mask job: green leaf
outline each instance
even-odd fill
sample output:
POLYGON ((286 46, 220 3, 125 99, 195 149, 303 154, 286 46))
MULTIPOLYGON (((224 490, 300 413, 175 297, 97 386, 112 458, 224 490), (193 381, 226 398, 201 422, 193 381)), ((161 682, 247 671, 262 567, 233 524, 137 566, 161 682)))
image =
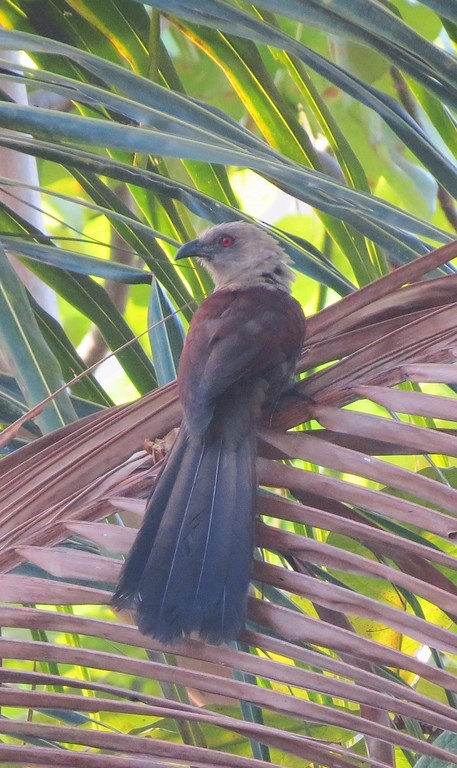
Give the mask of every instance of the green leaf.
MULTIPOLYGON (((51 353, 40 331, 23 286, 10 264, 3 249, 0 246, 0 333, 1 347, 7 353, 27 404, 31 408, 50 396, 64 385, 62 374, 56 359, 51 353)), ((43 432, 49 432, 77 419, 76 414, 67 394, 64 390, 47 404, 36 420, 43 432)))
MULTIPOLYGON (((58 361, 65 379, 69 383, 75 376, 83 374, 82 378, 71 387, 71 392, 85 401, 89 401, 100 406, 112 406, 113 402, 92 374, 87 373, 86 365, 79 355, 60 324, 41 307, 35 302, 33 298, 29 297, 30 303, 44 338, 58 361)), ((80 418, 81 416, 75 403, 75 408, 80 418)))
POLYGON ((150 329, 149 333, 155 368, 159 385, 164 385, 175 379, 177 374, 177 369, 185 335, 184 330, 166 294, 158 282, 153 280, 149 306, 148 322, 150 329))
MULTIPOLYGON (((264 137, 271 146, 299 164, 309 165, 317 171, 322 171, 321 163, 310 139, 297 120, 293 111, 282 96, 270 77, 255 46, 250 42, 202 28, 196 28, 194 33, 213 58, 217 59, 259 127, 264 137)), ((371 262, 370 253, 364 238, 359 233, 336 218, 322 214, 320 215, 329 233, 334 239, 351 263, 361 285, 371 281, 378 275, 371 262)))
MULTIPOLYGON (((0 123, 9 129, 20 123, 24 130, 55 140, 59 137, 94 146, 108 145, 113 148, 124 149, 132 148, 136 151, 174 157, 183 157, 244 166, 257 171, 293 196, 317 207, 326 213, 343 219, 393 253, 407 257, 426 252, 427 248, 408 233, 397 231, 391 223, 395 220, 410 224, 412 219, 378 198, 370 198, 370 216, 366 213, 367 203, 365 195, 345 187, 321 173, 301 168, 295 164, 246 152, 239 148, 235 150, 206 141, 190 139, 136 127, 119 125, 89 118, 57 113, 49 114, 48 110, 0 104, 0 123)), ((435 228, 420 223, 420 228, 442 237, 435 228)), ((445 240, 452 239, 446 235, 445 240)))
MULTIPOLYGON (((57 149, 46 143, 31 139, 13 138, 9 136, 0 136, 0 146, 7 146, 22 151, 26 148, 30 154, 60 162, 75 167, 107 174, 114 178, 134 184, 179 201, 194 213, 215 223, 246 218, 242 213, 232 209, 177 181, 165 179, 154 173, 141 169, 136 169, 126 164, 102 158, 92 153, 75 149, 57 149)), ((303 272, 331 287, 339 294, 345 295, 352 290, 351 283, 332 265, 331 270, 316 258, 316 248, 306 250, 304 240, 300 249, 285 240, 283 244, 292 261, 297 258, 298 266, 303 272)), ((406 215, 407 221, 415 223, 427 232, 433 231, 440 238, 440 231, 435 228, 406 215)), ((443 233, 446 240, 450 237, 443 233)), ((397 209, 397 214, 403 214, 397 209)), ((408 249, 410 255, 414 252, 408 249)))
MULTIPOLYGON (((444 749, 457 756, 457 736, 454 732, 445 731, 440 733, 433 742, 434 746, 444 749)), ((423 755, 425 756, 420 757, 414 765, 414 768, 447 768, 451 764, 446 761, 437 758, 423 755)))
MULTIPOLYGON (((405 144, 432 170, 434 174, 451 194, 457 194, 457 178, 455 169, 436 149, 424 133, 397 102, 387 95, 356 77, 282 33, 256 21, 252 16, 219 0, 204 0, 197 9, 186 2, 178 0, 164 0, 160 2, 149 0, 148 3, 168 13, 174 13, 193 22, 197 22, 223 31, 285 50, 292 54, 347 93, 379 114, 405 144)), ((429 69, 422 79, 426 85, 435 91, 439 97, 449 102, 451 91, 456 92, 455 83, 449 83, 449 77, 441 84, 434 76, 433 69, 429 69)), ((453 70, 456 66, 450 57, 444 56, 440 60, 440 69, 445 75, 448 67, 453 70)), ((295 3, 294 8, 298 17, 306 22, 309 6, 304 7, 302 3, 295 3)), ((410 64, 410 55, 414 55, 414 49, 405 56, 400 46, 398 50, 399 65, 410 64)), ((415 75, 420 76, 421 71, 420 62, 416 61, 415 75)), ((278 10, 276 3, 272 4, 265 2, 265 6, 278 10)), ((284 7, 281 3, 280 13, 284 13, 284 7)), ((435 50, 433 58, 438 54, 435 50)))
POLYGON ((150 274, 140 269, 119 263, 81 254, 61 248, 38 243, 33 243, 2 235, 2 241, 9 251, 23 256, 26 263, 32 260, 77 274, 89 275, 128 284, 150 284, 152 278, 150 274))

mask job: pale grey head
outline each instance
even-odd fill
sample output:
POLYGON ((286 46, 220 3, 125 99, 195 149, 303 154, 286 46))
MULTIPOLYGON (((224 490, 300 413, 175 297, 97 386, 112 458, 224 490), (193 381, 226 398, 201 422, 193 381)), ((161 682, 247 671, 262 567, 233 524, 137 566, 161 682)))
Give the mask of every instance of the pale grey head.
POLYGON ((196 257, 212 276, 216 290, 224 288, 235 289, 256 285, 289 291, 295 275, 289 267, 290 259, 275 238, 255 225, 242 221, 236 221, 213 226, 202 233, 198 239, 187 243, 178 250, 175 258, 196 257))

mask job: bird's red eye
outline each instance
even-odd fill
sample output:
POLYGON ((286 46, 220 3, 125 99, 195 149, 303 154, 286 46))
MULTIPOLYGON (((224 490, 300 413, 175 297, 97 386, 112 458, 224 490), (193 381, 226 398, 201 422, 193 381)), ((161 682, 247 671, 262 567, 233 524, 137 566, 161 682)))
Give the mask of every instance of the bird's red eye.
POLYGON ((219 244, 223 247, 230 247, 234 242, 234 238, 228 235, 224 235, 218 240, 219 244))

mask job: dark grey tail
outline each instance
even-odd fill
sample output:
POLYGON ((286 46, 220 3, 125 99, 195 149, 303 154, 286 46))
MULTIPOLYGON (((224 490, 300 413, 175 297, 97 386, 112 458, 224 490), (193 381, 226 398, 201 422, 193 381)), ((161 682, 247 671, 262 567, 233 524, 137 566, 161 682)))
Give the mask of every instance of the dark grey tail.
POLYGON ((255 438, 249 434, 238 445, 227 447, 222 439, 207 438, 203 441, 191 441, 183 424, 166 464, 148 501, 144 521, 122 571, 120 581, 112 602, 117 609, 131 607, 136 609, 139 628, 143 633, 169 643, 195 631, 208 642, 219 643, 236 638, 244 625, 248 589, 252 565, 255 495, 255 438))

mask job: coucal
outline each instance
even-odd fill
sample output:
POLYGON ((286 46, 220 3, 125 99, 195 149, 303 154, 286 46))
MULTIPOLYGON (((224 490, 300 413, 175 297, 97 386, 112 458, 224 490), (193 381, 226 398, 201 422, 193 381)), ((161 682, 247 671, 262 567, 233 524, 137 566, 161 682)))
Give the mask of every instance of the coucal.
POLYGON ((179 363, 178 392, 184 414, 179 433, 147 503, 143 524, 125 563, 112 604, 118 609, 134 607, 141 632, 169 644, 195 632, 203 639, 215 644, 235 639, 244 625, 254 546, 254 523, 257 491, 256 472, 256 423, 273 412, 282 393, 288 388, 304 338, 304 317, 300 304, 289 295, 293 276, 287 255, 272 236, 248 222, 234 222, 214 226, 178 250, 175 258, 196 257, 212 276, 216 288, 194 314, 179 363))

